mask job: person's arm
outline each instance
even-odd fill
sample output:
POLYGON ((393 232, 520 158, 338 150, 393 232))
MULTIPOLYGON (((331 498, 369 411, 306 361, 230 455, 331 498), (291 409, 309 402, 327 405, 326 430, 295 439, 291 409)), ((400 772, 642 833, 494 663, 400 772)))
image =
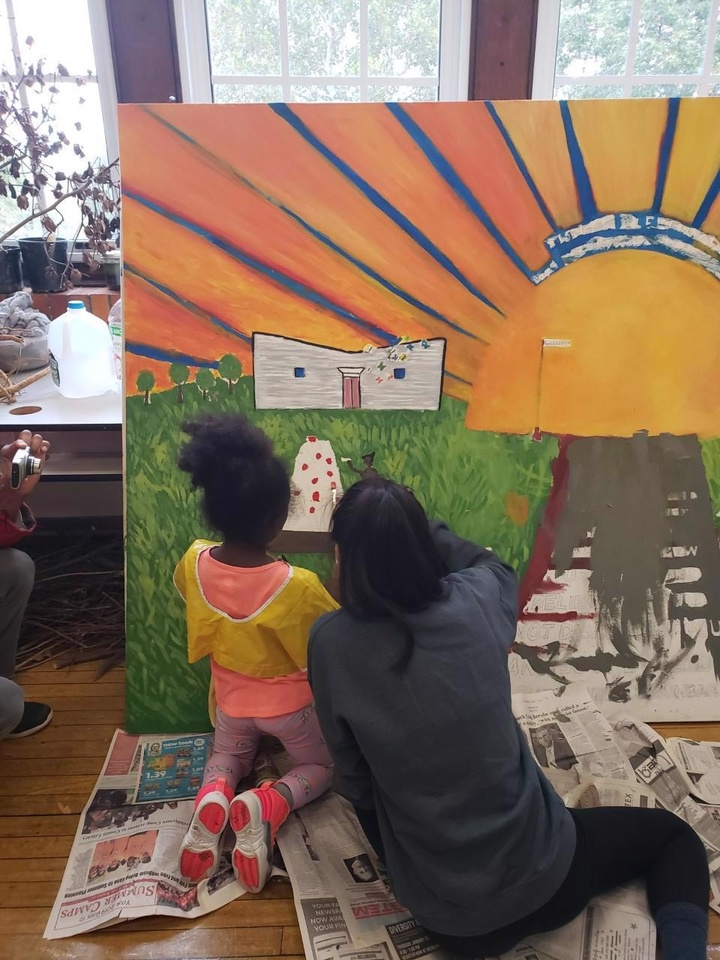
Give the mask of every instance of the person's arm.
POLYGON ((499 592, 499 602, 503 618, 512 634, 510 641, 514 640, 518 611, 518 582, 515 570, 490 550, 479 546, 452 533, 444 522, 431 521, 431 530, 435 543, 446 566, 450 573, 464 573, 468 579, 479 582, 493 580, 499 592))
POLYGON ((282 626, 277 631, 277 637, 287 653, 301 671, 307 669, 308 643, 311 629, 316 621, 325 614, 337 610, 339 606, 317 577, 313 574, 294 607, 288 613, 282 626))
POLYGON ((332 677, 333 670, 324 653, 326 646, 332 646, 331 641, 326 645, 324 641, 332 639, 323 635, 324 624, 312 629, 308 651, 308 676, 322 733, 334 763, 334 789, 356 808, 363 810, 374 810, 374 802, 370 769, 349 726, 337 709, 334 700, 332 677))
POLYGON ((34 517, 25 502, 36 486, 40 478, 37 474, 25 479, 18 489, 13 489, 10 485, 10 479, 13 459, 18 450, 29 447, 31 454, 45 462, 51 445, 38 434, 32 435, 29 430, 24 430, 16 440, 0 448, 0 535, 0 548, 11 547, 33 531, 36 525, 34 517))

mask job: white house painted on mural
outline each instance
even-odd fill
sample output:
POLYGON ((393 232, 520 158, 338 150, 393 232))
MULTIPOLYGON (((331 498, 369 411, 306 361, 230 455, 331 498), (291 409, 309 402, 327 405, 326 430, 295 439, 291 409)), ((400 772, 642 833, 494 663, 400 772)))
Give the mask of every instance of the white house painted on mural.
POLYGON ((364 350, 348 352, 326 346, 264 333, 255 333, 253 337, 253 366, 256 409, 385 409, 438 410, 441 396, 446 342, 444 338, 400 342, 394 346, 368 346, 364 350))

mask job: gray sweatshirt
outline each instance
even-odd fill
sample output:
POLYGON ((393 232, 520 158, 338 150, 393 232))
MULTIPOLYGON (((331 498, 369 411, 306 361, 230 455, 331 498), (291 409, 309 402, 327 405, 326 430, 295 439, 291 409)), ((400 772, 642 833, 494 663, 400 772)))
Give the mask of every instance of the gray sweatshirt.
POLYGON ((310 635, 308 671, 322 730, 335 763, 336 790, 359 809, 375 809, 385 850, 386 867, 397 899, 428 929, 449 935, 472 936, 496 930, 538 909, 556 892, 568 872, 575 848, 575 823, 534 760, 512 712, 507 656, 516 633, 517 581, 514 571, 490 551, 456 537, 443 524, 434 524, 434 535, 450 573, 446 578, 444 596, 423 612, 404 618, 414 637, 410 659, 406 632, 392 619, 360 620, 341 610, 318 619, 310 635))

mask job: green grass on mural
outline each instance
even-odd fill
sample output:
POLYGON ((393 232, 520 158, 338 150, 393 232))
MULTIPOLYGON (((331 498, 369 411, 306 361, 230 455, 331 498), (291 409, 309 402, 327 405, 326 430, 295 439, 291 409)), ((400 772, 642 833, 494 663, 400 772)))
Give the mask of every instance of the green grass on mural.
MULTIPOLYGON (((413 488, 431 515, 445 520, 460 534, 492 547, 522 573, 529 559, 535 533, 550 485, 550 462, 558 450, 552 437, 536 444, 527 437, 502 436, 465 429, 466 404, 445 397, 438 412, 386 411, 254 411, 252 377, 245 377, 229 392, 226 382, 220 380, 207 401, 193 383, 184 387, 184 403, 179 403, 176 389, 152 395, 149 406, 140 395, 127 399, 127 728, 135 732, 187 732, 207 729, 207 664, 187 665, 183 605, 172 584, 173 567, 194 538, 211 534, 204 527, 186 476, 174 466, 182 439, 181 420, 206 411, 243 411, 267 433, 291 469, 299 448, 309 434, 331 442, 337 458, 350 457, 357 463, 363 454, 374 450, 378 472, 413 488)), ((326 575, 330 559, 325 556, 293 556, 292 561, 326 575)), ((357 478, 339 463, 345 488, 357 478)))

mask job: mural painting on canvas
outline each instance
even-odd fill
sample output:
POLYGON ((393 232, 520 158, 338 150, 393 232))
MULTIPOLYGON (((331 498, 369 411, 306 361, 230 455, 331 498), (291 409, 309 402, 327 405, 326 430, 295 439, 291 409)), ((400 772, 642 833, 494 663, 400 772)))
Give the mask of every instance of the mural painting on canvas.
MULTIPOLYGON (((124 209, 127 449, 128 721, 132 729, 203 722, 204 680, 183 661, 181 614, 170 584, 172 562, 197 534, 199 519, 174 467, 182 417, 206 408, 244 412, 264 429, 293 470, 295 529, 326 530, 333 498, 365 471, 378 470, 415 489, 427 508, 470 539, 486 542, 518 568, 523 608, 510 666, 516 691, 584 682, 599 700, 627 703, 643 720, 720 719, 720 570, 716 531, 720 494, 720 97, 614 101, 122 106, 121 119, 124 209), (159 704, 154 680, 161 672, 171 693, 159 704), (217 216, 218 195, 232 215, 217 216), (166 156, 173 155, 174 176, 167 178, 166 156)), ((322 559, 306 553, 300 562, 322 571, 322 559)))

